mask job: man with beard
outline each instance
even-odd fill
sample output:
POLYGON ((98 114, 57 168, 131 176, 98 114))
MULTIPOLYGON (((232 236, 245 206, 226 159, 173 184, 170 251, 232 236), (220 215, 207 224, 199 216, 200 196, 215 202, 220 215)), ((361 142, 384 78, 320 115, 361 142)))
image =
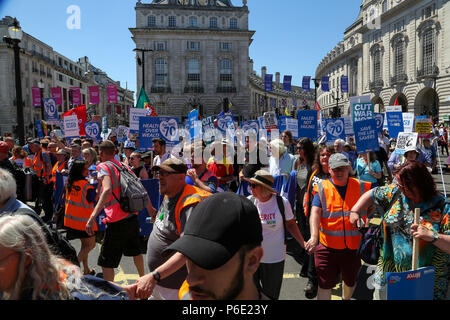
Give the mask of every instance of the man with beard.
POLYGON ((190 179, 194 185, 201 189, 211 193, 216 193, 218 188, 218 180, 214 173, 207 169, 206 164, 203 157, 203 148, 201 145, 197 146, 193 145, 191 149, 191 159, 192 169, 187 170, 187 175, 190 179))
POLYGON ((254 282, 253 277, 258 268, 263 255, 262 242, 262 229, 258 211, 251 201, 244 197, 230 192, 223 192, 211 196, 198 205, 193 211, 186 225, 183 236, 169 247, 164 253, 176 251, 186 257, 187 277, 179 292, 179 299, 186 300, 268 300, 267 296, 260 292, 254 282))
POLYGON ((186 260, 182 254, 176 253, 170 257, 163 256, 162 253, 165 249, 182 236, 185 224, 188 220, 193 209, 200 202, 211 194, 196 187, 185 183, 187 169, 187 165, 180 159, 173 157, 165 161, 160 165, 153 167, 153 170, 157 170, 157 176, 159 180, 159 191, 164 197, 156 217, 153 229, 148 241, 147 252, 147 263, 151 273, 141 277, 132 285, 127 288, 135 293, 136 298, 155 300, 177 300, 179 289, 185 279, 187 274, 185 266, 186 260))

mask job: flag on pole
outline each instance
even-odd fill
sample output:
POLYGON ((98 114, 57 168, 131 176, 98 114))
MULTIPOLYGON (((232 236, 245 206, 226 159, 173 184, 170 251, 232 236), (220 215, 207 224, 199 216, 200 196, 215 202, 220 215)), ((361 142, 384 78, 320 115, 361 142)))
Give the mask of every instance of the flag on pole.
POLYGON ((145 109, 147 110, 147 115, 150 116, 158 116, 154 109, 151 105, 150 101, 144 90, 143 85, 140 90, 140 91, 138 99, 136 106, 136 108, 145 109))
POLYGON ((315 109, 315 110, 320 111, 321 109, 319 104, 316 100, 315 109))
POLYGON ((398 96, 395 101, 394 106, 398 106, 399 105, 398 98, 398 96))

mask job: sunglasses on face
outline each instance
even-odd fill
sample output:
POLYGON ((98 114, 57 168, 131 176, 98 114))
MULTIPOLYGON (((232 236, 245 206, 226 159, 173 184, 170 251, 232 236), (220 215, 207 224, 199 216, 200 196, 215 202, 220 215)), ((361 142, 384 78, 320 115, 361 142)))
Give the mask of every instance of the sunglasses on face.
POLYGON ((256 183, 250 183, 250 187, 253 189, 255 189, 257 185, 256 183))
POLYGON ((156 177, 166 177, 172 174, 174 174, 169 172, 163 171, 157 171, 156 173, 156 177))

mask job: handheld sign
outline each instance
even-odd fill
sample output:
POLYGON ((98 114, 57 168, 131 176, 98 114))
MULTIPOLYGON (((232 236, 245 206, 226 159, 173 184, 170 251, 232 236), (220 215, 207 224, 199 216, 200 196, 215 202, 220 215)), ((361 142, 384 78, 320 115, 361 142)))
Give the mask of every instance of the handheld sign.
POLYGON ((385 118, 383 113, 374 113, 374 118, 376 122, 377 132, 378 134, 382 134, 383 131, 384 121, 385 118))
POLYGON ((159 136, 163 138, 166 142, 167 149, 170 150, 177 144, 179 143, 179 135, 177 118, 175 117, 159 117, 159 136))
POLYGON ((352 119, 353 123, 357 122, 358 121, 362 121, 370 119, 374 117, 374 105, 371 101, 367 103, 353 103, 351 107, 352 115, 352 119))
POLYGON ((232 115, 230 114, 224 114, 222 115, 218 115, 217 120, 217 129, 223 134, 221 135, 225 135, 228 128, 228 122, 232 122, 234 125, 234 120, 232 115))
POLYGON ((188 121, 190 129, 191 141, 200 138, 201 134, 200 130, 201 126, 198 125, 198 111, 197 109, 193 109, 188 115, 188 121))
POLYGON ((355 139, 358 154, 376 151, 379 150, 379 146, 376 119, 370 119, 369 120, 359 121, 354 123, 355 139))
POLYGON ((278 128, 277 118, 275 112, 276 111, 268 111, 270 112, 266 112, 263 114, 264 118, 265 129, 269 130, 278 128))
POLYGON ((59 124, 58 115, 58 110, 56 106, 56 103, 54 98, 45 98, 43 99, 44 103, 44 107, 46 115, 47 123, 51 125, 55 125, 59 124))
POLYGON ((91 138, 97 143, 101 141, 101 136, 100 123, 96 122, 89 122, 84 124, 87 137, 91 138))
POLYGON ((208 144, 212 142, 214 140, 215 136, 215 131, 214 120, 213 116, 209 116, 202 119, 203 139, 204 139, 206 144, 208 144))
POLYGON ((129 127, 131 132, 135 132, 139 130, 140 128, 140 118, 143 117, 147 116, 147 111, 146 109, 134 108, 130 108, 130 125, 129 127))
POLYGON ((435 266, 426 267, 411 271, 403 272, 389 272, 386 274, 387 290, 387 300, 433 300, 434 292, 434 288, 435 266))
POLYGON ((74 115, 66 116, 64 118, 64 131, 65 137, 79 137, 79 132, 78 119, 76 114, 72 114, 74 115))
POLYGON ((423 119, 423 118, 416 117, 415 124, 415 132, 417 132, 419 138, 431 138, 431 119, 426 119, 428 118, 423 119))
POLYGON ((143 116, 139 118, 139 144, 140 150, 151 150, 153 147, 152 139, 160 137, 160 128, 159 130, 160 122, 159 117, 149 117, 143 116))
POLYGON ((389 134, 390 138, 397 138, 400 132, 404 132, 403 121, 403 117, 401 112, 387 112, 386 114, 388 130, 389 130, 389 134))
POLYGON ((351 117, 349 116, 344 116, 344 120, 345 132, 346 135, 350 135, 350 136, 354 135, 353 122, 351 117))
POLYGON ((414 146, 414 148, 417 144, 418 133, 405 133, 401 132, 398 136, 396 145, 395 154, 402 155, 404 154, 405 150, 409 147, 414 146))
POLYGON ((337 119, 326 119, 326 124, 325 128, 327 139, 327 143, 331 143, 338 139, 342 139, 345 140, 345 129, 344 120, 343 118, 339 118, 337 119))
POLYGON ((314 141, 317 140, 318 134, 318 112, 315 110, 299 110, 298 113, 298 135, 301 137, 307 137, 314 141))
POLYGON ((404 132, 413 132, 414 124, 414 117, 415 119, 414 113, 402 113, 403 121, 404 132))
POLYGON ((250 120, 252 121, 247 121, 243 122, 242 126, 242 130, 244 133, 244 134, 248 135, 250 132, 258 136, 259 130, 259 122, 255 120, 250 120))

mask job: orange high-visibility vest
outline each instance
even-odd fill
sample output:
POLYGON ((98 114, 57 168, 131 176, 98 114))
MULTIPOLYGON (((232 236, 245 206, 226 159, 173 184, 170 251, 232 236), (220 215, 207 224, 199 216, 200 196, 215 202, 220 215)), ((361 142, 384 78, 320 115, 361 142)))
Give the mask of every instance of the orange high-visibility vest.
MULTIPOLYGON (((317 168, 311 175, 306 189, 305 195, 306 199, 305 201, 306 205, 304 209, 305 218, 306 217, 308 217, 309 208, 309 204, 310 200, 309 191, 308 193, 313 177, 317 174, 318 170, 317 168)), ((302 201, 303 201, 303 199, 299 199, 302 201)))
MULTIPOLYGON (((342 199, 336 188, 330 180, 324 180, 313 188, 319 193, 322 206, 322 213, 320 221, 320 243, 329 248, 336 249, 346 249, 357 250, 361 239, 361 234, 350 222, 350 210, 364 193, 370 190, 371 184, 353 178, 349 178, 346 191, 345 200, 342 199)), ((367 220, 367 211, 359 213, 365 224, 367 220)))
POLYGON ((25 168, 32 168, 32 160, 28 155, 25 159, 24 169, 25 168))
POLYGON ((193 300, 189 292, 189 285, 186 280, 185 280, 179 290, 178 294, 179 300, 193 300))
POLYGON ((45 164, 41 158, 42 150, 42 149, 36 154, 35 154, 32 160, 31 165, 32 170, 36 172, 37 176, 40 178, 44 178, 47 176, 47 172, 45 166, 45 164))
POLYGON ((178 234, 181 235, 181 223, 180 218, 181 212, 184 208, 196 203, 200 202, 212 194, 197 187, 186 184, 180 197, 175 207, 175 220, 177 228, 178 234))
MULTIPOLYGON (((85 231, 86 224, 94 209, 94 205, 88 203, 86 198, 88 190, 95 188, 89 184, 87 180, 80 180, 74 182, 70 193, 66 194, 64 223, 64 226, 69 227, 73 229, 85 231)), ((94 226, 94 231, 98 230, 96 223, 94 226)))
POLYGON ((49 182, 51 183, 53 182, 54 184, 54 188, 56 188, 56 174, 57 172, 61 172, 64 169, 67 162, 68 161, 65 161, 61 163, 58 161, 53 167, 51 173, 51 174, 49 177, 49 182))

